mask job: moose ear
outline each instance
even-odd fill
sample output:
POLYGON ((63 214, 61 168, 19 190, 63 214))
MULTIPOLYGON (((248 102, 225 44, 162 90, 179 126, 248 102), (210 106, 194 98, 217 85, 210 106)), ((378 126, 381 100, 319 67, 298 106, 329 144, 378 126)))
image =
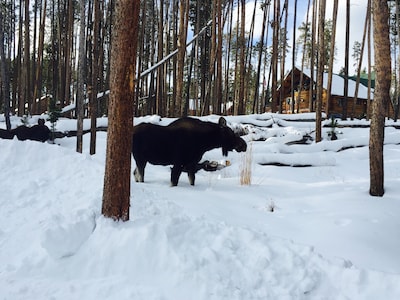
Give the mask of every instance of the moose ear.
POLYGON ((221 117, 220 118, 218 123, 221 128, 223 127, 227 127, 227 123, 225 118, 221 117))

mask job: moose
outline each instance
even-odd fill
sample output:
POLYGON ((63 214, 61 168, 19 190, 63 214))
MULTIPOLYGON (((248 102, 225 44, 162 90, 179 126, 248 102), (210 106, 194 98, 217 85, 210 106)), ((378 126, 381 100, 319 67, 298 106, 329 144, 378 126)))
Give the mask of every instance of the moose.
POLYGON ((182 171, 188 172, 189 184, 194 185, 195 181, 195 174, 200 168, 199 162, 205 152, 217 148, 222 148, 222 155, 227 156, 229 151, 245 152, 247 148, 246 142, 228 127, 224 118, 220 118, 218 124, 189 117, 185 117, 176 120, 167 126, 162 126, 149 123, 144 123, 134 126, 133 133, 132 153, 136 163, 134 174, 136 182, 144 182, 144 173, 145 167, 148 162, 154 165, 172 165, 171 172, 171 186, 177 186, 182 171))
POLYGON ((31 140, 43 142, 47 141, 50 137, 50 132, 49 128, 45 125, 45 121, 43 119, 39 119, 38 124, 31 127, 28 127, 23 125, 11 130, 0 129, 0 138, 9 139, 13 139, 16 135, 19 140, 23 141, 26 140, 31 140))

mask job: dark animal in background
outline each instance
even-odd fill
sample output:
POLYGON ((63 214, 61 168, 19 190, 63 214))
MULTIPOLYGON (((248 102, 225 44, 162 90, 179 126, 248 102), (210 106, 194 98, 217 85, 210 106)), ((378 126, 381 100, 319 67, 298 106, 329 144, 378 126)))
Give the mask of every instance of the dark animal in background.
POLYGON ((134 172, 136 181, 140 182, 144 182, 144 172, 147 162, 156 165, 172 165, 171 174, 171 185, 176 186, 183 170, 188 173, 190 185, 194 185, 195 181, 195 174, 198 170, 199 162, 205 152, 217 148, 222 148, 223 155, 227 157, 228 151, 236 150, 238 152, 246 151, 247 145, 245 141, 236 134, 227 126, 225 118, 221 117, 218 124, 210 122, 205 122, 194 118, 186 117, 176 120, 167 126, 163 126, 146 123, 142 123, 134 127, 133 134, 132 154, 136 162, 136 168, 134 172))
POLYGON ((14 134, 13 133, 9 131, 4 129, 0 129, 0 138, 5 139, 12 139, 14 138, 14 134))
POLYGON ((49 128, 45 125, 45 121, 43 119, 39 119, 38 124, 31 127, 28 127, 23 125, 9 131, 5 130, 0 130, 0 138, 11 139, 13 139, 15 135, 16 137, 17 135, 18 140, 24 141, 25 140, 31 140, 44 142, 50 139, 50 132, 49 128))

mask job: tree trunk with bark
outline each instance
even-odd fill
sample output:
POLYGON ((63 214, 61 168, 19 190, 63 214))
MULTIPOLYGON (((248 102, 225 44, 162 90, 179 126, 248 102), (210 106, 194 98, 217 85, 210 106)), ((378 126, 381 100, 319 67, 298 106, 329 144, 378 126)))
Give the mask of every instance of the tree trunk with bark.
POLYGON ((98 92, 98 86, 99 68, 98 64, 99 56, 99 47, 100 25, 100 5, 99 0, 94 0, 94 18, 92 44, 92 59, 91 64, 92 64, 91 88, 92 86, 90 97, 90 113, 91 125, 90 148, 90 154, 92 155, 96 153, 96 134, 97 122, 98 104, 98 100, 97 96, 98 92))
POLYGON ((373 31, 374 43, 374 51, 376 78, 376 83, 375 87, 374 100, 372 104, 372 113, 370 131, 369 149, 370 161, 370 195, 375 196, 383 196, 384 192, 384 169, 383 150, 386 107, 390 96, 391 74, 391 63, 389 31, 389 12, 387 3, 377 0, 373 0, 373 21, 374 27, 373 31))
POLYGON ((86 53, 85 41, 86 37, 85 33, 86 25, 85 13, 86 11, 86 0, 79 0, 80 10, 80 24, 79 47, 78 72, 78 83, 76 101, 77 132, 77 138, 76 151, 82 154, 83 142, 83 129, 84 107, 84 96, 85 98, 84 88, 85 84, 84 79, 85 79, 86 59, 85 53, 86 53))
MULTIPOLYGON (((3 10, 0 9, 0 87, 1 85, 0 91, 0 95, 2 95, 4 108, 4 113, 6 124, 6 129, 9 130, 11 129, 10 114, 10 107, 9 84, 9 75, 7 71, 6 59, 4 42, 3 19, 4 21, 3 14, 3 10)), ((1 101, 0 106, 1 108, 1 101)))
POLYGON ((315 88, 314 90, 315 84, 315 71, 314 73, 315 67, 315 47, 316 49, 315 40, 316 31, 317 25, 316 27, 317 11, 317 6, 318 1, 317 0, 313 0, 313 6, 312 4, 313 9, 312 14, 311 37, 311 45, 310 66, 310 76, 309 97, 309 110, 310 112, 315 110, 315 88))
MULTIPOLYGON (((293 27, 293 31, 292 58, 292 64, 291 83, 291 113, 294 114, 295 112, 295 105, 296 101, 295 96, 295 90, 296 88, 294 82, 294 73, 296 57, 296 50, 295 52, 296 44, 296 36, 297 8, 297 0, 295 0, 294 5, 294 14, 293 27)), ((300 101, 300 99, 297 100, 300 101)))
POLYGON ((320 142, 322 139, 322 108, 323 86, 324 69, 325 61, 325 53, 324 49, 325 41, 325 14, 326 0, 320 0, 319 6, 318 23, 318 61, 317 72, 318 70, 317 77, 317 86, 316 109, 316 142, 320 142))
POLYGON ((138 24, 140 8, 140 0, 120 0, 115 2, 115 16, 112 40, 113 46, 113 50, 111 56, 110 97, 109 110, 109 117, 104 185, 102 209, 102 214, 107 217, 119 220, 125 221, 129 220, 131 168, 131 155, 133 120, 133 104, 135 85, 136 51, 137 45, 138 31, 131 28, 137 28, 138 24))
POLYGON ((238 114, 243 115, 245 112, 246 105, 245 84, 246 71, 245 56, 246 49, 245 30, 245 9, 246 5, 245 0, 241 0, 241 15, 240 41, 239 72, 239 81, 238 104, 238 114))
POLYGON ((186 41, 188 26, 189 0, 180 1, 180 5, 179 12, 180 12, 179 21, 178 47, 177 62, 177 75, 176 98, 176 107, 175 116, 180 116, 182 113, 183 94, 184 88, 184 71, 186 52, 186 41))
POLYGON ((357 69, 357 75, 356 84, 353 101, 352 112, 352 116, 355 117, 355 110, 357 102, 360 82, 361 70, 364 55, 364 51, 366 40, 367 32, 369 20, 370 6, 370 1, 368 1, 366 15, 364 24, 363 35, 362 39, 360 55, 358 64, 357 69))
POLYGON ((369 12, 368 32, 368 42, 367 40, 368 48, 367 52, 368 54, 368 88, 367 105, 367 109, 366 120, 370 120, 370 115, 371 107, 370 109, 371 103, 371 83, 372 77, 371 79, 372 65, 371 60, 372 56, 371 52, 371 30, 372 16, 371 9, 372 11, 371 4, 371 0, 368 0, 370 9, 369 12))
POLYGON ((325 111, 327 116, 329 117, 330 110, 331 94, 332 88, 333 66, 335 55, 335 51, 336 29, 337 24, 338 4, 338 0, 334 0, 333 12, 332 17, 333 15, 332 30, 332 38, 330 48, 330 54, 328 70, 327 94, 326 106, 325 111))
POLYGON ((223 15, 222 6, 222 0, 218 0, 216 5, 217 9, 217 38, 216 71, 216 81, 215 85, 216 87, 215 91, 216 91, 215 95, 216 101, 216 113, 221 115, 222 107, 222 97, 223 85, 222 80, 223 74, 222 69, 223 67, 222 62, 223 28, 224 24, 222 22, 222 13, 223 15))
POLYGON ((278 109, 279 101, 277 92, 276 92, 278 84, 277 83, 277 77, 278 53, 279 43, 280 21, 280 0, 274 0, 274 12, 273 25, 272 23, 273 28, 273 32, 272 57, 271 61, 272 73, 272 78, 271 91, 272 99, 271 108, 272 112, 276 112, 278 109))
POLYGON ((345 42, 345 65, 344 92, 344 97, 342 105, 342 120, 346 120, 347 119, 348 109, 348 93, 349 61, 349 47, 350 25, 350 0, 346 0, 346 32, 345 37, 346 35, 345 42))
POLYGON ((24 78, 23 92, 24 90, 23 97, 24 103, 28 103, 28 113, 30 113, 32 102, 31 92, 30 85, 31 87, 30 74, 30 18, 30 14, 29 10, 30 6, 30 0, 26 0, 25 5, 24 34, 24 47, 23 51, 24 55, 23 60, 23 73, 24 78))

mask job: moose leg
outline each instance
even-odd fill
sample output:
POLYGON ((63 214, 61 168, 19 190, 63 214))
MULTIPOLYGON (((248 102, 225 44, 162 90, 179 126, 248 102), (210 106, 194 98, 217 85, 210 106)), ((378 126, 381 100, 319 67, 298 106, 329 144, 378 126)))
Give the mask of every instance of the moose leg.
POLYGON ((182 170, 182 166, 174 165, 171 170, 171 186, 177 186, 178 184, 179 178, 181 174, 182 170))
POLYGON ((193 164, 195 165, 190 165, 185 168, 188 174, 189 182, 192 187, 195 183, 195 174, 199 168, 197 168, 198 164, 193 164))
POLYGON ((190 185, 194 186, 195 184, 195 172, 193 172, 189 171, 188 174, 189 181, 190 185))
POLYGON ((136 183, 137 182, 144 182, 144 171, 146 163, 142 164, 141 163, 137 163, 137 165, 134 171, 134 175, 136 183))

